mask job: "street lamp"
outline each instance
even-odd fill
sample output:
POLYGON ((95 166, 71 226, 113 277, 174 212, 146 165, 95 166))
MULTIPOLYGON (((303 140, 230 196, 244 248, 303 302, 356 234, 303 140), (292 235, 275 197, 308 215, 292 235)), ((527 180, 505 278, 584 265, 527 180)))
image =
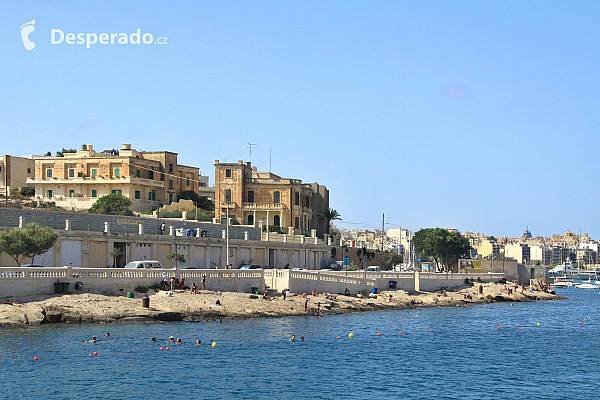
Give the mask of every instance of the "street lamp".
POLYGON ((227 213, 226 232, 226 253, 227 251, 226 258, 226 265, 229 266, 230 253, 229 252, 229 212, 230 202, 217 201, 219 202, 217 203, 224 204, 225 204, 227 209, 227 213))

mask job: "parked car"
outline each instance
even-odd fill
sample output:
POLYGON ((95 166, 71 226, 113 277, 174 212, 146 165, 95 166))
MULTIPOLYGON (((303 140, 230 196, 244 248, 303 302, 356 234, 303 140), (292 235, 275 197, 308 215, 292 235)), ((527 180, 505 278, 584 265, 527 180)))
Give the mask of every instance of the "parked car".
POLYGON ((241 269, 259 269, 262 267, 259 265, 255 265, 256 264, 252 265, 244 265, 239 268, 241 269))
POLYGON ((152 260, 144 260, 142 261, 134 261, 127 264, 124 268, 128 268, 126 269, 133 268, 137 269, 140 268, 147 268, 162 269, 160 262, 152 260))

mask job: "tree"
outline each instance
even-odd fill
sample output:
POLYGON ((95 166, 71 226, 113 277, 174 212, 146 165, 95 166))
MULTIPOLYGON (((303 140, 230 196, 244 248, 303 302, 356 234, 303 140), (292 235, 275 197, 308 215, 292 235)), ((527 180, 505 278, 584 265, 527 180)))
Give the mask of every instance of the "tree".
POLYGON ((61 151, 57 151, 56 153, 56 157, 64 157, 64 154, 67 153, 75 153, 77 152, 76 149, 66 149, 63 147, 61 151))
POLYGON ((33 186, 25 186, 20 189, 20 193, 23 197, 24 196, 30 197, 35 195, 35 187, 33 186))
POLYGON ((329 208, 329 209, 320 211, 318 216, 319 220, 325 220, 327 223, 326 230, 326 234, 329 234, 330 226, 332 221, 337 220, 341 220, 341 216, 335 209, 329 208))
POLYGON ((422 229, 414 234, 413 241, 415 247, 415 251, 423 257, 428 258, 432 258, 438 267, 443 270, 447 270, 458 262, 459 257, 467 254, 471 247, 468 239, 455 232, 451 232, 442 228, 429 228, 422 229))
POLYGON ((116 194, 112 194, 106 195, 99 198, 92 206, 88 211, 88 213, 97 214, 119 215, 130 216, 134 214, 129 208, 132 204, 130 199, 127 198, 120 194, 116 194))
POLYGON ((59 236, 53 233, 49 227, 42 228, 34 223, 29 223, 25 229, 19 228, 14 228, 7 232, 0 232, 0 253, 5 253, 14 259, 19 267, 26 258, 30 258, 33 265, 35 256, 40 255, 52 248, 59 236))
POLYGON ((117 263, 116 259, 123 254, 122 250, 119 248, 114 248, 113 250, 108 253, 113 259, 113 267, 115 268, 117 267, 117 263))
POLYGON ((185 264, 185 258, 184 254, 181 253, 169 252, 166 256, 167 259, 171 261, 171 263, 170 265, 172 269, 174 259, 178 264, 185 264))
POLYGON ((211 211, 214 211, 214 203, 211 198, 204 196, 199 196, 196 192, 192 191, 182 191, 178 196, 178 200, 186 199, 193 201, 198 208, 211 211))
POLYGON ((390 270, 391 269, 395 266, 401 263, 402 263, 403 259, 402 256, 394 252, 386 252, 382 255, 381 260, 381 262, 386 270, 390 270))

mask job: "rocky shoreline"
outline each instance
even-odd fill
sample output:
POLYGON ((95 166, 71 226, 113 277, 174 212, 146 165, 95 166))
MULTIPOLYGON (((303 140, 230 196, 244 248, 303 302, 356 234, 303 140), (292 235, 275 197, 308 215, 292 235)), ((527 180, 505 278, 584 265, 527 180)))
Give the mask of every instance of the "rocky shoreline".
POLYGON ((426 292, 410 293, 401 290, 385 291, 375 295, 336 296, 329 300, 324 293, 314 297, 310 296, 303 298, 288 292, 285 301, 281 293, 273 293, 271 300, 247 293, 202 291, 196 295, 184 290, 151 292, 146 294, 136 293, 134 298, 86 293, 4 299, 0 305, 0 327, 33 326, 50 323, 107 323, 136 320, 145 321, 212 321, 220 319, 274 318, 279 317, 313 315, 317 314, 329 315, 369 311, 406 309, 428 307, 447 307, 466 306, 496 302, 521 302, 563 299, 553 293, 520 291, 509 294, 503 290, 504 285, 487 283, 444 294, 426 292), (481 285, 483 294, 478 293, 481 285), (465 299, 468 294, 473 300, 465 299))

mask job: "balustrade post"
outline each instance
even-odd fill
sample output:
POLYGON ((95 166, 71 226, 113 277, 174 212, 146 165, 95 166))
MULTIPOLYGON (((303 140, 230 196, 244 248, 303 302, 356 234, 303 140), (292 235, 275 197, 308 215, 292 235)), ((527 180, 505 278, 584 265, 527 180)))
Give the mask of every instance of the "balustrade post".
POLYGON ((104 233, 110 233, 110 229, 109 222, 104 222, 104 233))
POLYGON ((248 238, 248 231, 244 231, 244 240, 246 240, 247 242, 248 238))
POLYGON ((70 224, 69 219, 66 219, 65 222, 65 231, 69 231, 70 229, 70 224))
POLYGON ((23 228, 24 227, 23 222, 23 217, 21 216, 19 216, 19 223, 18 227, 21 228, 23 228))
POLYGON ((141 235, 143 234, 143 224, 138 224, 138 234, 141 235))

